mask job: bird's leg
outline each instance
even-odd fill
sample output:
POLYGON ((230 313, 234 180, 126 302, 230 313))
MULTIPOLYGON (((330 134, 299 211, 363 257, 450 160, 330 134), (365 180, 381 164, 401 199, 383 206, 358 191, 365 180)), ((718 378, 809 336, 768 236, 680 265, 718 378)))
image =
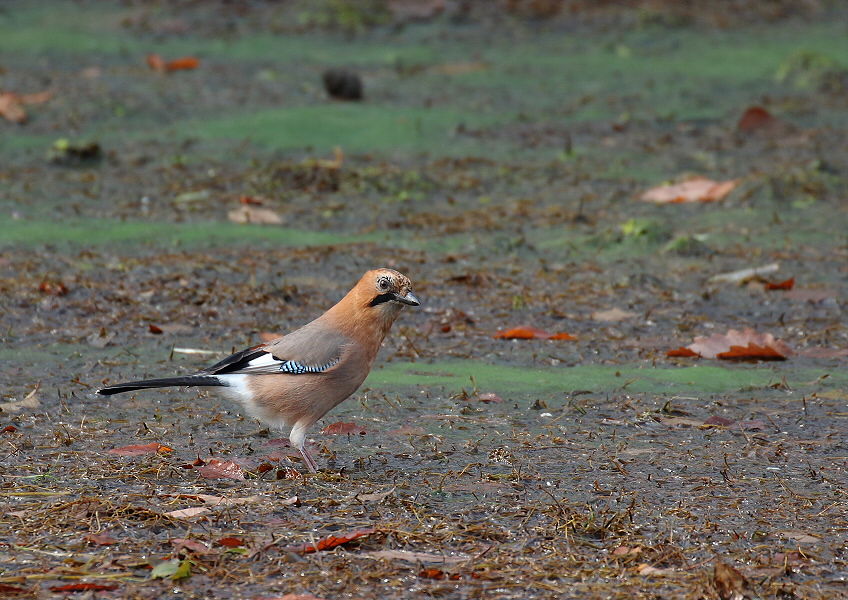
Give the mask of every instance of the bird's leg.
POLYGON ((308 470, 313 473, 317 473, 317 465, 305 448, 305 438, 308 428, 312 423, 297 422, 292 429, 289 436, 289 440, 292 446, 299 451, 308 470))
POLYGON ((299 450, 303 459, 304 463, 309 471, 312 473, 317 473, 317 465, 305 448, 301 447, 299 450))

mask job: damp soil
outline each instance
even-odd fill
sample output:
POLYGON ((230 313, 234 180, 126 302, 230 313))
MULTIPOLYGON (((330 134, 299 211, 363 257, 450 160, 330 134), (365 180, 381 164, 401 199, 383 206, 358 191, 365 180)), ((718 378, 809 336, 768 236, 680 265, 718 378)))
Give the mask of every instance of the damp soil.
POLYGON ((848 598, 848 398, 846 302, 848 291, 848 12, 838 3, 738 2, 735 17, 666 3, 470 2, 416 12, 401 2, 7 3, 0 10, 0 92, 53 92, 47 103, 27 106, 28 122, 0 125, 0 597, 195 598, 479 598, 718 598, 727 596, 715 565, 731 565, 741 575, 729 585, 744 598, 848 598), (92 390, 118 381, 191 372, 273 334, 283 334, 318 316, 374 266, 391 266, 410 276, 423 305, 400 315, 364 387, 315 427, 308 440, 321 472, 310 476, 282 437, 210 393, 174 388, 97 399, 92 390), (667 356, 701 336, 748 328, 780 338, 798 353, 780 361, 729 361, 667 356), (693 174, 740 182, 721 202, 657 205, 638 200, 644 190, 693 174), (361 76, 363 99, 345 102, 327 96, 320 77, 331 67, 361 76), (495 333, 518 325, 571 334, 575 340, 496 340, 495 333), (282 224, 234 223, 229 215, 246 207, 272 210, 282 224), (196 69, 156 72, 145 59, 198 57, 196 69), (762 107, 775 117, 768 127, 738 127, 749 107, 762 107), (735 282, 714 280, 717 274, 777 264, 777 270, 735 282), (236 478, 197 468, 225 463, 236 478), (109 452, 132 445, 148 447, 133 457, 109 452), (794 277, 792 290, 766 288, 794 277))

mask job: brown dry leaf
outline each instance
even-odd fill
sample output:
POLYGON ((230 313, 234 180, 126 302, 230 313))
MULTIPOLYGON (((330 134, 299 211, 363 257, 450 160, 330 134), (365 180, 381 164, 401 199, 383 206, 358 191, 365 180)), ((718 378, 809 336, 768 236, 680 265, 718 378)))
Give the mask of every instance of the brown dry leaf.
POLYGON ((278 214, 271 210, 247 205, 243 205, 238 208, 230 211, 227 214, 228 219, 233 223, 242 224, 274 225, 281 225, 284 221, 278 214))
POLYGON ((228 461, 224 462, 214 458, 209 460, 205 466, 194 468, 198 473, 205 478, 212 479, 222 479, 229 478, 239 480, 245 479, 242 467, 232 461, 228 461))
POLYGON ((636 570, 639 575, 646 576, 663 576, 668 575, 674 572, 672 569, 663 569, 654 567, 645 563, 638 565, 636 570))
POLYGON ((40 404, 40 403, 37 393, 40 385, 36 385, 36 387, 21 400, 2 403, 0 403, 0 413, 7 412, 16 412, 31 408, 37 408, 40 404))
POLYGON ((160 55, 156 54, 150 54, 146 56, 146 61, 149 67, 155 71, 162 72, 166 71, 165 63, 164 59, 160 55))
POLYGON ((742 331, 729 330, 727 334, 714 334, 709 337, 698 336, 687 348, 704 358, 710 359, 714 358, 734 360, 784 360, 795 353, 786 344, 769 333, 759 334, 749 327, 742 331))
POLYGON ((171 448, 160 444, 156 442, 152 442, 145 445, 130 445, 120 448, 111 449, 107 452, 121 456, 138 456, 151 453, 162 452, 172 452, 171 448))
POLYGON ((201 501, 208 505, 219 506, 228 506, 246 504, 259 501, 260 497, 255 495, 246 497, 234 498, 229 498, 221 496, 202 494, 176 494, 175 497, 197 500, 201 501))
POLYGON ((348 423, 341 422, 337 422, 327 426, 319 432, 323 435, 341 435, 348 434, 346 435, 357 434, 362 435, 366 434, 365 427, 359 426, 352 422, 348 423))
POLYGON ((185 519, 190 518, 208 513, 211 509, 204 507, 191 507, 193 508, 182 509, 164 513, 164 516, 166 516, 177 519, 185 519))
POLYGON ((408 551, 402 550, 382 550, 365 553, 362 554, 370 557, 392 560, 401 560, 413 563, 428 563, 451 564, 469 561, 471 557, 447 556, 423 552, 408 551))
POLYGON ((90 534, 84 537, 85 540, 94 545, 101 546, 108 546, 113 545, 119 543, 119 540, 112 537, 110 531, 105 531, 98 534, 90 534))
POLYGON ((613 308, 605 311, 597 311, 592 313, 591 317, 593 320, 600 321, 614 322, 634 317, 637 314, 617 308, 613 308))
POLYGON ((180 538, 170 540, 172 545, 173 545, 175 550, 185 549, 197 554, 206 554, 210 552, 210 548, 205 544, 199 541, 180 538))
POLYGON ((227 537, 219 539, 216 543, 219 545, 226 547, 241 547, 245 546, 244 540, 234 537, 227 537))
POLYGON ((819 543, 822 541, 822 537, 800 531, 781 531, 779 534, 797 543, 819 543))
POLYGON ((717 560, 715 564, 713 584, 719 596, 723 600, 741 600, 750 597, 749 583, 745 577, 736 569, 717 560))
POLYGON ((7 93, 0 93, 0 115, 9 121, 20 124, 25 123, 27 116, 22 104, 16 94, 5 92, 7 93))
POLYGON ((728 195, 738 184, 740 180, 715 181, 701 176, 696 176, 679 183, 660 186, 651 189, 645 192, 640 196, 641 200, 660 204, 671 203, 706 202, 719 201, 728 195))
POLYGON ((374 502, 378 503, 380 502, 392 494, 393 494, 396 488, 392 487, 391 489, 385 492, 381 492, 368 494, 357 494, 355 497, 356 500, 363 503, 368 502, 374 502))

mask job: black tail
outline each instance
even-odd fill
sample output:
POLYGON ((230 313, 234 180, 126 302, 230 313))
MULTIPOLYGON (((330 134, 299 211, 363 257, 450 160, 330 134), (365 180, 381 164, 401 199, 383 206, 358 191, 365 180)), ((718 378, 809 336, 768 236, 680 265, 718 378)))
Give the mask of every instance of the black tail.
POLYGON ((97 390, 96 394, 107 396, 125 392, 155 388, 185 386, 226 386, 227 384, 221 381, 218 377, 212 376, 186 376, 182 377, 178 377, 136 381, 118 384, 108 386, 97 390))

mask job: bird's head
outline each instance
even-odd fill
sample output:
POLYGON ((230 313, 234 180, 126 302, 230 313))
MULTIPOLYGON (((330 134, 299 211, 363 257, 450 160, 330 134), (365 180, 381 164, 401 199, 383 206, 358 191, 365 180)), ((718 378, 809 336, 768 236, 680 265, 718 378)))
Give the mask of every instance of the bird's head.
POLYGON ((358 286, 364 294, 370 308, 397 314, 404 306, 417 306, 421 303, 412 291, 412 285, 409 278, 397 271, 386 268, 381 268, 370 271, 364 275, 358 286))

